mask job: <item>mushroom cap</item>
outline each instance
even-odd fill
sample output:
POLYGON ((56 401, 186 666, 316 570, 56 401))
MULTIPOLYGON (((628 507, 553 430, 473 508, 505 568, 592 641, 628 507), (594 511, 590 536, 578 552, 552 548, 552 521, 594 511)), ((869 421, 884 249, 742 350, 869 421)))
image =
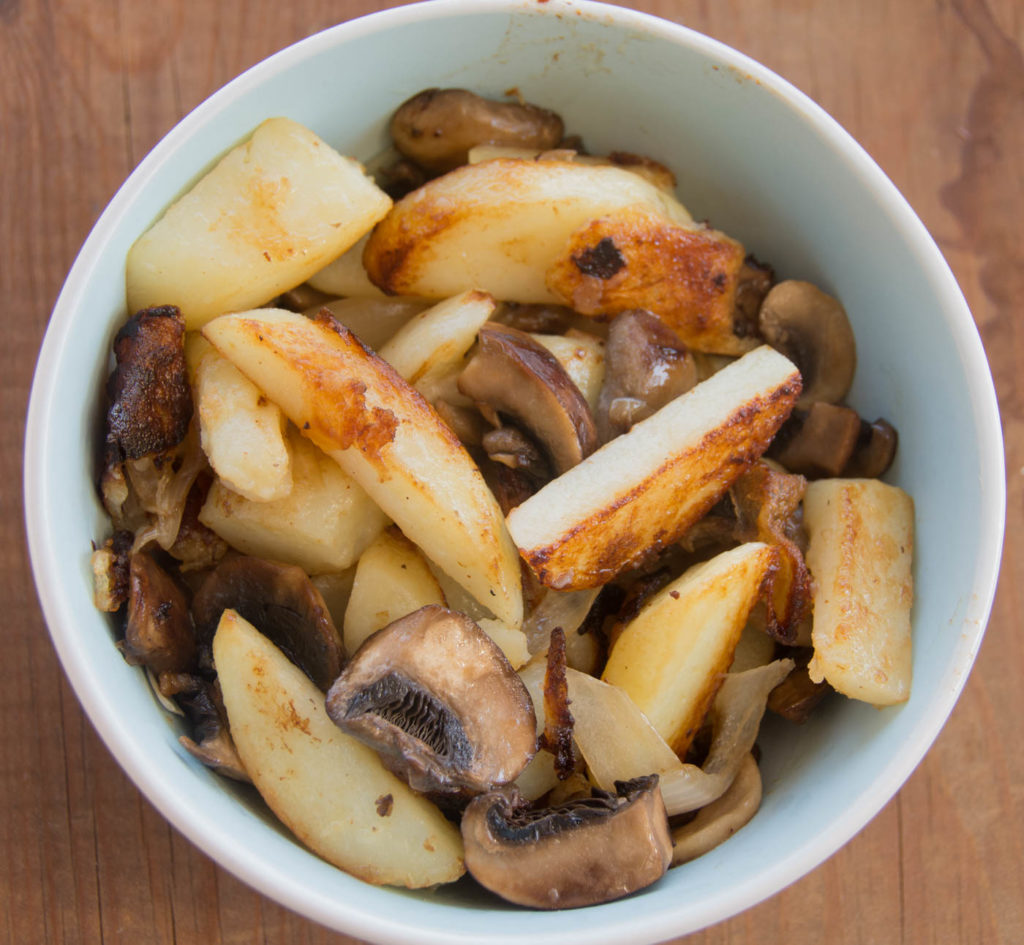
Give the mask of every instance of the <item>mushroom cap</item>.
POLYGON ((192 613, 200 639, 209 644, 225 609, 234 609, 272 641, 324 692, 341 672, 343 661, 343 643, 322 596, 301 567, 240 555, 225 560, 209 574, 193 598, 192 613))
POLYGON ((656 774, 616 784, 617 794, 594 789, 589 796, 576 798, 547 809, 531 810, 523 804, 515 787, 476 797, 468 806, 461 821, 467 869, 480 884, 512 903, 543 909, 574 908, 613 900, 650 885, 663 875, 672 859, 672 840, 656 774))
POLYGON ((128 604, 124 639, 122 648, 126 661, 133 665, 144 665, 157 675, 167 672, 187 672, 195 667, 198 656, 196 638, 185 594, 172 577, 145 551, 131 554, 129 569, 128 604))
POLYGON ((488 100, 466 90, 433 88, 421 91, 399 106, 392 119, 390 128, 397 150, 430 172, 442 173, 467 162, 469 149, 486 144, 545 150, 553 148, 562 140, 564 132, 563 120, 554 112, 525 103, 488 100))
POLYGON ((792 360, 800 370, 803 381, 803 392, 796 406, 806 408, 815 400, 834 404, 841 401, 849 391, 856 368, 856 345, 854 335, 844 308, 839 301, 808 282, 788 279, 774 286, 765 297, 758 316, 759 330, 765 341, 792 360))
POLYGON ((469 616, 435 605, 427 605, 380 630, 365 641, 327 694, 327 713, 341 729, 375 749, 386 766, 416 790, 459 799, 509 783, 524 769, 536 750, 536 719, 529 693, 500 648, 469 616))
POLYGON ((635 309, 621 313, 611 322, 605 353, 605 377, 598 401, 596 420, 602 441, 629 430, 632 425, 649 416, 671 400, 692 388, 697 382, 697 364, 680 337, 654 314, 642 309, 635 309))
POLYGON ((555 356, 527 333, 503 324, 488 322, 480 330, 478 348, 459 377, 458 386, 461 392, 474 400, 510 417, 527 431, 548 452, 557 475, 574 466, 597 448, 598 440, 595 422, 585 398, 555 356))

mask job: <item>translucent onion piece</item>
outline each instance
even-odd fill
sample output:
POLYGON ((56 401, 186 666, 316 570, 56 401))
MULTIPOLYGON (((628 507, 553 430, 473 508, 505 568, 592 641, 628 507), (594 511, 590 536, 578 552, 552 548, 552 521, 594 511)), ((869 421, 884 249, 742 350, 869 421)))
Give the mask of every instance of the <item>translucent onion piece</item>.
POLYGON ((717 846, 750 821, 759 807, 762 794, 762 782, 758 766, 752 755, 746 755, 735 778, 730 786, 720 798, 700 810, 692 821, 673 830, 673 866, 695 859, 717 846))
MULTIPOLYGON (((667 772, 678 772, 684 765, 623 690, 570 668, 566 672, 571 710, 574 720, 574 738, 578 749, 586 763, 592 780, 602 789, 614 791, 614 782, 657 773, 665 777, 667 772)), ((534 702, 538 720, 538 731, 542 730, 544 723, 543 685, 545 666, 544 659, 534 659, 520 674, 534 702)))
POLYGON ((548 590, 524 621, 523 630, 526 634, 530 653, 534 655, 546 651, 551 631, 556 627, 561 627, 565 634, 568 642, 582 624, 601 588, 577 591, 566 591, 548 590))
POLYGON ((704 766, 683 765, 677 770, 662 774, 661 789, 669 817, 702 808, 721 797, 732 783, 745 758, 750 752, 756 740, 768 697, 772 689, 786 678, 795 665, 792 659, 782 659, 744 672, 727 675, 717 695, 710 714, 712 725, 712 744, 704 766))

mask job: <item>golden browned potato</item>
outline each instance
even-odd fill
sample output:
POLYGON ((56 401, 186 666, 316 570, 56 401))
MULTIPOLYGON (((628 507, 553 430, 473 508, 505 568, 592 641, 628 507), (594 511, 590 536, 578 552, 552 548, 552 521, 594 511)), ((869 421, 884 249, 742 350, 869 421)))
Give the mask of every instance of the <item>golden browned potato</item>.
POLYGON ((741 244, 719 231, 689 223, 681 224, 643 206, 629 206, 589 221, 573 233, 547 272, 547 285, 561 302, 588 316, 611 316, 634 309, 650 310, 675 332, 689 347, 706 352, 739 355, 758 345, 757 337, 739 337, 735 320, 736 291, 746 252, 741 244))
POLYGON ((909 699, 912 675, 911 610, 913 597, 912 564, 914 536, 914 501, 900 488, 872 479, 824 479, 808 484, 804 499, 804 520, 810 541, 806 559, 814 584, 812 639, 814 654, 808 668, 813 681, 825 680, 844 695, 878 705, 890 705, 909 699))
POLYGON ((764 346, 738 360, 611 441, 508 513, 508 527, 525 560, 544 585, 562 589, 593 587, 606 583, 616 574, 677 539, 723 495, 739 475, 762 454, 800 393, 800 378, 792 362, 764 346))
POLYGON ((139 238, 128 253, 126 278, 129 310, 135 311, 151 305, 177 304, 191 330, 217 315, 264 304, 284 291, 297 286, 353 245, 385 214, 392 203, 354 160, 340 155, 313 132, 288 118, 274 118, 264 121, 248 140, 232 150, 139 238))
POLYGON ((464 871, 460 833, 433 804, 385 769, 375 751, 340 731, 326 714, 323 693, 263 635, 231 609, 224 613, 213 639, 213 654, 233 740, 250 778, 271 810, 308 847, 334 865, 368 882, 420 888, 455 881, 464 871))
POLYGON ((776 552, 765 543, 749 542, 693 567, 653 597, 616 640, 602 676, 604 681, 624 689, 666 742, 679 754, 684 754, 715 696, 721 675, 728 670, 747 618, 775 561, 776 552))
POLYGON ((553 302, 558 300, 545 283, 545 272, 564 250, 571 234, 586 222, 620 207, 638 204, 670 220, 688 224, 691 216, 677 200, 637 175, 621 168, 586 166, 564 161, 496 160, 464 166, 432 181, 400 200, 374 230, 366 246, 363 261, 372 282, 387 292, 443 299, 474 288, 489 292, 497 299, 520 302, 553 302))
POLYGON ((347 329, 330 319, 311 320, 289 311, 266 309, 220 317, 204 326, 204 335, 266 393, 307 437, 339 463, 423 552, 495 615, 514 628, 521 626, 523 609, 519 562, 496 500, 470 456, 428 403, 381 358, 364 348, 347 329))

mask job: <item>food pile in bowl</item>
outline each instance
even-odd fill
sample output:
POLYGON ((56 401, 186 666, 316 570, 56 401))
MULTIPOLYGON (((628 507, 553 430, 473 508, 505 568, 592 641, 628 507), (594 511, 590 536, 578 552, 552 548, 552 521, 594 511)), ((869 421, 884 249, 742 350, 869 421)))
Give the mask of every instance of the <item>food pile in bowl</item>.
POLYGON ((324 859, 369 882, 422 888, 471 877, 505 900, 546 910, 591 905, 632 893, 719 844, 754 817, 762 794, 756 740, 766 710, 798 725, 833 693, 885 707, 910 697, 913 501, 881 478, 897 453, 897 430, 844 404, 856 371, 856 342, 842 303, 808 281, 775 279, 768 247, 749 248, 685 210, 672 170, 645 154, 590 155, 558 115, 533 103, 487 100, 465 89, 425 90, 399 106, 390 123, 394 147, 363 167, 290 118, 267 118, 134 243, 127 260, 128 317, 114 339, 99 487, 112 526, 92 555, 96 606, 116 616, 123 656, 148 671, 159 699, 189 725, 180 742, 197 761, 253 787, 295 836, 324 859))

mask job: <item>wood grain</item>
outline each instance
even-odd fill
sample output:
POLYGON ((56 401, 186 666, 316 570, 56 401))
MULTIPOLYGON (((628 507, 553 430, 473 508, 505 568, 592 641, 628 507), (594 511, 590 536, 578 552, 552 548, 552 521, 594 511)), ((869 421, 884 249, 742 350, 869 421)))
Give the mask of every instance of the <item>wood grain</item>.
MULTIPOLYGON (((6 677, 0 696, 0 941, 26 943, 337 945, 356 942, 301 919, 243 886, 170 829, 121 773, 83 716, 57 664, 34 597, 24 544, 20 499, 23 422, 34 359, 64 275, 96 217, 128 172, 176 121, 228 79, 288 43, 335 23, 389 5, 360 0, 130 2, 123 0, 0 0, 0 289, 4 338, 0 353, 0 585, 6 620, 0 638, 6 677)), ((962 699, 932 750, 898 796, 843 850, 789 889, 732 920, 686 938, 687 945, 752 945, 758 943, 861 945, 1016 945, 1024 940, 1024 749, 1022 729, 1024 538, 1018 528, 1024 508, 1024 322, 1016 312, 1024 296, 1024 6, 1015 0, 640 0, 624 4, 684 23, 745 51, 788 78, 829 110, 866 148, 900 188, 939 242, 962 286, 983 336, 996 380, 1006 439, 1009 523, 1001 585, 985 644, 962 699)))

